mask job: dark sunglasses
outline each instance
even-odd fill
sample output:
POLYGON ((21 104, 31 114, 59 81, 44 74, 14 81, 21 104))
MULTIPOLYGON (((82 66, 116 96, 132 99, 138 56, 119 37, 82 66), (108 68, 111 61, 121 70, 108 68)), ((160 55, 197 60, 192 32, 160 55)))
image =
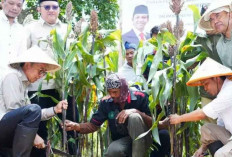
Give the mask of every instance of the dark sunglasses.
POLYGON ((56 5, 44 5, 39 7, 42 7, 47 11, 51 10, 49 9, 56 10, 60 7, 56 5))

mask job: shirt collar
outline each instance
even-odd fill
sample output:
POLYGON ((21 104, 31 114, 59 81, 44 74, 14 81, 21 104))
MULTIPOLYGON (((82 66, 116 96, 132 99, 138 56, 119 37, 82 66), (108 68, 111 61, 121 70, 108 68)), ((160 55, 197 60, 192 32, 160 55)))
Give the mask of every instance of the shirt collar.
MULTIPOLYGON (((1 10, 0 13, 0 19, 4 20, 4 21, 9 23, 9 21, 5 14, 3 10, 1 10)), ((18 22, 16 21, 18 20, 14 19, 14 23, 18 22)))
POLYGON ((22 82, 26 84, 27 85, 31 84, 30 83, 28 79, 27 78, 27 77, 23 71, 21 67, 19 70, 19 71, 22 82))
POLYGON ((48 23, 42 18, 41 19, 40 17, 39 22, 42 26, 47 25, 53 27, 51 26, 61 25, 61 21, 58 19, 57 19, 55 24, 52 25, 48 23))
MULTIPOLYGON (((137 97, 136 97, 131 89, 129 89, 129 95, 128 93, 127 103, 129 103, 130 105, 131 101, 132 100, 137 100, 137 97)), ((112 100, 111 96, 108 100, 108 102, 113 102, 113 98, 112 100)))
POLYGON ((143 32, 138 31, 133 25, 133 29, 134 31, 138 38, 139 36, 140 38, 140 34, 143 33, 145 38, 146 38, 145 34, 146 34, 143 30, 143 32))

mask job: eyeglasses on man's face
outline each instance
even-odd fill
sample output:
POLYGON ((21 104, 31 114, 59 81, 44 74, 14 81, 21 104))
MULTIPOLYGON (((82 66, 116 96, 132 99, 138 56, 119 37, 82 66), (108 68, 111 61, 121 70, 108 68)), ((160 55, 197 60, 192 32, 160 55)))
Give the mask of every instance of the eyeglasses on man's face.
POLYGON ((55 10, 56 10, 60 7, 57 5, 44 5, 39 7, 43 7, 46 11, 52 10, 50 9, 55 10))
POLYGON ((38 75, 42 77, 45 76, 47 73, 45 69, 39 69, 38 73, 40 74, 38 75))

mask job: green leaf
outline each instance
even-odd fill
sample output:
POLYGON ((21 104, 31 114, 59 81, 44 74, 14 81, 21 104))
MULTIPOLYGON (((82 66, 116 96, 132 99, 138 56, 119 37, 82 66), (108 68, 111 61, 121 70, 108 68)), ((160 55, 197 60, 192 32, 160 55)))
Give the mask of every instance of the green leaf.
POLYGON ((75 55, 76 57, 77 52, 78 51, 74 50, 73 51, 72 50, 70 54, 68 51, 66 58, 64 62, 64 70, 65 70, 69 69, 71 65, 74 61, 75 55))
POLYGON ((118 71, 118 52, 114 51, 116 52, 110 52, 106 57, 105 55, 105 59, 111 70, 111 71, 116 72, 118 71))
POLYGON ((56 54, 63 60, 65 60, 65 55, 64 46, 64 42, 61 38, 61 37, 57 32, 55 29, 51 31, 51 35, 53 35, 53 49, 55 53, 56 54))
POLYGON ((72 26, 71 23, 68 23, 67 27, 67 31, 64 38, 64 43, 68 42, 67 41, 67 39, 70 34, 72 30, 72 26))
POLYGON ((195 5, 188 5, 188 7, 192 10, 193 14, 194 22, 194 32, 195 32, 197 28, 198 22, 199 21, 201 16, 200 17, 200 13, 198 7, 195 5))
POLYGON ((57 103, 58 105, 59 101, 57 99, 52 96, 46 94, 38 93, 38 97, 42 97, 51 98, 53 102, 57 103))
POLYGON ((163 57, 162 54, 162 49, 163 47, 161 41, 162 43, 162 38, 160 34, 159 33, 157 37, 158 45, 158 50, 155 56, 154 57, 150 70, 148 79, 147 83, 148 81, 149 83, 155 74, 158 68, 159 63, 161 62, 163 57))
POLYGON ((163 32, 165 33, 161 33, 163 40, 162 42, 164 43, 167 42, 171 45, 175 45, 177 40, 176 39, 174 35, 168 31, 163 32))
MULTIPOLYGON (((81 52, 81 55, 85 62, 89 63, 94 64, 94 62, 93 55, 89 54, 86 48, 86 47, 84 47, 84 46, 81 42, 78 42, 77 44, 79 52, 81 52)), ((85 45, 86 46, 88 45, 85 45)))

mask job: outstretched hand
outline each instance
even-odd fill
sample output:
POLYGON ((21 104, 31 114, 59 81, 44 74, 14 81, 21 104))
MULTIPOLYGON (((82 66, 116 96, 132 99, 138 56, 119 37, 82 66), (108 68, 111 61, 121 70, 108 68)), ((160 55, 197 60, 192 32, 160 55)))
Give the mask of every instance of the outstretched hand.
POLYGON ((177 124, 181 123, 180 116, 176 114, 173 114, 169 116, 170 124, 177 124))
POLYGON ((80 125, 79 124, 69 120, 65 120, 65 127, 66 131, 72 131, 70 130, 80 131, 80 125))

